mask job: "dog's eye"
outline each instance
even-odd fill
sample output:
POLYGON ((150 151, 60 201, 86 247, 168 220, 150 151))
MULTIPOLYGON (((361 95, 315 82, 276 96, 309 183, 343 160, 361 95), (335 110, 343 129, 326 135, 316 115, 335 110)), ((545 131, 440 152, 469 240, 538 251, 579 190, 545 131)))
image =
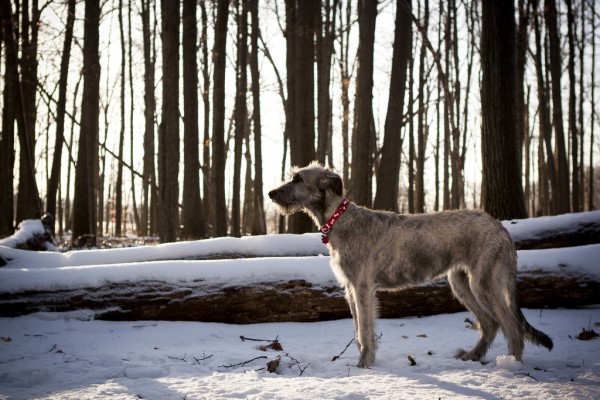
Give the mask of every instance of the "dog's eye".
POLYGON ((295 174, 292 178, 292 182, 297 183, 302 183, 303 181, 303 180, 299 174, 295 174))

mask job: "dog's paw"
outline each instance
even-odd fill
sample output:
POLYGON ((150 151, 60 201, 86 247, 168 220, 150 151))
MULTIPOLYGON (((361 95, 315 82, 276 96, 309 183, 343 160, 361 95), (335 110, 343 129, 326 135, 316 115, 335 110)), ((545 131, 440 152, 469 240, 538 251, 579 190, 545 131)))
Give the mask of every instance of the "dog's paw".
POLYGON ((364 369, 370 369, 371 367, 372 366, 368 364, 360 361, 359 362, 356 366, 356 367, 364 369))
POLYGON ((361 356, 357 365, 358 368, 363 368, 368 369, 372 367, 374 363, 376 357, 367 355, 368 356, 361 356))
POLYGON ((479 361, 481 357, 478 357, 471 353, 463 349, 458 349, 455 353, 455 358, 464 361, 479 361))

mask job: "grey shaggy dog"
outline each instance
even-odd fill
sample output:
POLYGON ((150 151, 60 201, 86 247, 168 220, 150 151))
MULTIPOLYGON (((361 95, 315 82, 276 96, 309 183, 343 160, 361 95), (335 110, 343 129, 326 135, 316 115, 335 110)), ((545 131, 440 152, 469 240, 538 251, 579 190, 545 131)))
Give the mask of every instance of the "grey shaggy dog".
MULTIPOLYGON (((350 203, 328 234, 331 266, 345 293, 354 322, 357 343, 360 354, 358 367, 368 368, 375 362, 376 343, 374 326, 377 301, 374 293, 379 290, 395 290, 445 276, 448 280, 455 296, 479 321, 480 339, 470 351, 459 349, 455 357, 464 360, 482 360, 500 329, 507 339, 509 354, 521 361, 525 341, 551 349, 554 343, 547 335, 531 326, 523 315, 517 303, 515 283, 517 254, 514 244, 505 228, 497 221, 483 211, 465 210, 415 215, 402 215, 390 212, 370 210, 350 203)), ((305 168, 293 168, 290 181, 269 192, 269 196, 283 214, 291 214, 300 211, 307 213, 319 227, 324 225, 343 202, 343 185, 340 176, 315 162, 305 168)))

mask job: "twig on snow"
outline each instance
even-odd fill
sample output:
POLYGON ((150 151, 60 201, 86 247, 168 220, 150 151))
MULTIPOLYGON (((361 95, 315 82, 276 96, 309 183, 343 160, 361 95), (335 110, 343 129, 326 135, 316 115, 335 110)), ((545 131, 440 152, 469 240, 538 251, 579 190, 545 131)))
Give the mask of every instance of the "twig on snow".
POLYGON ((269 357, 265 356, 259 356, 249 360, 236 364, 222 365, 218 367, 221 368, 231 368, 242 367, 256 360, 261 359, 266 359, 269 357))
POLYGON ((200 361, 204 361, 208 359, 213 357, 213 355, 212 354, 207 356, 203 352, 203 356, 204 357, 200 358, 193 357, 196 363, 199 364, 200 364, 200 361))
POLYGON ((531 378, 537 381, 538 381, 538 379, 531 375, 527 372, 528 373, 516 373, 513 375, 523 375, 531 378))
POLYGON ((185 355, 181 358, 170 356, 168 356, 169 359, 176 360, 180 361, 187 362, 187 360, 185 358, 187 354, 183 354, 185 355))
MULTIPOLYGON (((352 338, 350 342, 348 342, 348 343, 342 352, 338 355, 333 357, 331 361, 335 361, 340 358, 343 353, 344 355, 344 353, 355 340, 355 338, 352 338)), ((383 333, 382 332, 376 337, 376 341, 378 340, 382 337, 383 333)))
POLYGON ((240 339, 243 341, 254 341, 263 342, 267 342, 271 343, 278 342, 278 335, 274 340, 266 339, 261 339, 249 338, 242 335, 241 334, 240 339))
POLYGON ((348 343, 342 352, 338 355, 333 357, 331 361, 335 361, 340 358, 353 342, 354 342, 355 338, 352 338, 350 342, 348 342, 348 343))
POLYGON ((302 376, 304 372, 310 365, 310 363, 309 363, 304 367, 303 368, 299 365, 301 364, 298 364, 298 367, 300 371, 300 375, 298 376, 302 376))

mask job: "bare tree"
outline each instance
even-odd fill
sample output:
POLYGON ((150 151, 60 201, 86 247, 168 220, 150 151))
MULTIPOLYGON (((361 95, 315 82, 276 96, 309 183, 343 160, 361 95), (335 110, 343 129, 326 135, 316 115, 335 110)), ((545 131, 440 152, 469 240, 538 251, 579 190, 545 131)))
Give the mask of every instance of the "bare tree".
POLYGON ((183 0, 183 79, 184 101, 184 175, 182 220, 183 224, 182 236, 187 239, 196 239, 204 237, 206 233, 202 203, 200 193, 200 184, 199 175, 200 171, 199 152, 198 96, 198 73, 196 40, 198 36, 197 21, 197 0, 183 0))
MULTIPOLYGON (((425 208, 425 184, 424 180, 425 174, 425 149, 427 140, 426 113, 427 115, 425 94, 426 76, 425 66, 426 60, 426 44, 421 45, 419 60, 419 89, 418 108, 417 146, 415 158, 416 162, 415 191, 415 212, 419 213, 423 213, 425 208)), ((427 33, 429 21, 429 0, 424 0, 423 23, 423 32, 427 33)))
POLYGON ((374 202, 374 208, 398 212, 400 160, 402 145, 401 130, 403 125, 404 101, 407 83, 407 70, 412 48, 412 26, 410 17, 411 7, 411 0, 400 0, 396 7, 396 21, 392 60, 392 67, 390 81, 389 97, 384 130, 384 139, 381 151, 381 159, 377 173, 377 189, 374 202))
POLYGON ((371 202, 372 160, 371 152, 372 146, 372 99, 373 77, 373 62, 375 27, 377 14, 377 1, 359 0, 358 7, 359 35, 357 89, 356 98, 358 103, 356 107, 357 112, 356 119, 356 144, 352 156, 352 177, 351 186, 353 199, 358 205, 370 206, 371 202))
POLYGON ((126 65, 126 50, 123 15, 123 1, 119 0, 118 11, 119 31, 120 35, 121 49, 120 89, 120 124, 119 137, 117 167, 117 177, 115 187, 115 236, 119 237, 122 236, 123 206, 123 160, 124 150, 125 128, 125 111, 126 65))
POLYGON ((162 121, 159 130, 158 166, 159 174, 160 234, 161 242, 175 242, 177 238, 178 217, 179 213, 178 204, 179 186, 178 182, 179 162, 179 110, 178 106, 179 96, 179 2, 167 0, 161 0, 162 26, 163 92, 162 113, 162 121))
POLYGON ((134 114, 135 110, 134 91, 133 58, 132 17, 132 1, 128 1, 128 66, 130 101, 129 119, 130 137, 130 164, 131 188, 131 203, 133 218, 135 225, 135 232, 139 235, 140 233, 141 219, 138 211, 136 189, 136 172, 134 168, 135 163, 134 154, 134 150, 135 146, 134 141, 134 131, 136 130, 134 126, 134 114))
POLYGON ((19 31, 21 40, 19 64, 21 75, 17 99, 19 108, 17 115, 18 132, 20 153, 19 162, 19 177, 16 207, 16 220, 20 221, 30 218, 40 218, 42 211, 42 207, 36 182, 34 165, 35 161, 36 133, 37 108, 36 99, 38 79, 38 56, 37 52, 40 21, 40 11, 37 0, 31 3, 21 2, 21 27, 19 31))
POLYGON ((349 89, 351 76, 349 58, 349 47, 351 27, 352 2, 346 2, 344 9, 341 2, 339 2, 339 32, 338 36, 339 40, 339 52, 338 61, 341 79, 340 82, 342 110, 342 142, 343 174, 344 187, 348 188, 350 186, 349 177, 349 122, 350 108, 349 89))
POLYGON ((215 39, 213 51, 213 125, 211 179, 211 202, 212 236, 227 236, 227 212, 225 194, 225 164, 226 158, 224 136, 225 138, 225 81, 227 25, 229 10, 229 0, 217 0, 217 18, 215 26, 215 39))
POLYGON ((65 34, 61 62, 59 84, 59 95, 57 104, 55 140, 54 151, 50 177, 48 183, 46 212, 56 216, 57 208, 57 194, 60 178, 62 162, 62 155, 64 140, 64 131, 66 108, 67 80, 69 73, 69 64, 70 60, 73 35, 73 29, 75 18, 76 3, 75 0, 69 0, 67 10, 67 19, 65 27, 65 34))
POLYGON ((251 45, 252 51, 250 54, 249 61, 251 73, 253 107, 252 118, 254 138, 254 194, 255 208, 254 223, 252 227, 252 234, 257 235, 266 233, 263 192, 262 149, 261 105, 260 98, 260 76, 258 58, 258 50, 259 52, 258 40, 260 36, 260 30, 258 8, 258 0, 250 0, 249 4, 250 8, 251 20, 252 27, 251 32, 251 45))
MULTIPOLYGON (((315 118, 314 101, 314 67, 316 22, 319 17, 319 0, 286 0, 287 53, 286 58, 288 95, 286 111, 286 134, 289 139, 291 165, 305 166, 315 159, 315 129, 314 122, 315 118)), ((289 217, 288 232, 301 233, 313 231, 313 224, 309 217, 303 214, 295 214, 289 217)))
POLYGON ((12 234, 14 230, 14 213, 13 172, 15 159, 14 150, 14 124, 18 107, 14 100, 17 96, 19 79, 18 72, 18 58, 13 29, 12 7, 10 1, 0 1, 0 15, 2 27, 2 35, 5 45, 5 68, 2 117, 2 134, 0 138, 0 187, 4 189, 0 191, 0 236, 7 236, 12 234))
POLYGON ((596 48, 596 43, 595 36, 596 32, 595 17, 596 14, 595 1, 593 0, 590 2, 591 12, 590 10, 591 18, 591 25, 592 29, 591 36, 592 57, 591 72, 591 91, 590 95, 591 99, 591 107, 592 111, 590 119, 590 139, 589 162, 589 176, 588 199, 588 210, 595 210, 594 197, 594 182, 595 178, 594 171, 594 138, 595 116, 595 70, 596 48))
POLYGON ((552 194, 556 196, 556 213, 567 213, 570 211, 569 196, 569 166, 567 160, 563 122, 561 77, 562 73, 562 59, 558 29, 557 12, 555 0, 545 0, 544 12, 548 31, 551 81, 552 90, 553 120, 553 124, 555 135, 557 166, 557 191, 552 194))
POLYGON ((142 0, 141 7, 141 12, 143 39, 144 69, 144 136, 143 145, 144 149, 143 164, 143 174, 142 183, 143 201, 140 234, 144 236, 150 234, 156 233, 156 206, 158 194, 157 191, 154 154, 155 154, 155 138, 154 121, 156 106, 156 101, 154 92, 155 62, 155 54, 153 50, 153 43, 150 22, 150 15, 151 13, 149 0, 142 0))
POLYGON ((539 184, 542 185, 546 179, 550 182, 550 190, 543 190, 541 185, 539 198, 540 204, 539 208, 548 212, 555 213, 556 207, 558 186, 555 163, 553 154, 551 132, 551 122, 549 107, 549 101, 546 88, 542 58, 541 33, 540 24, 537 10, 538 8, 537 0, 532 0, 533 22, 535 38, 535 45, 534 62, 536 70, 538 102, 540 149, 539 154, 540 158, 538 162, 540 166, 539 184), (544 149, 547 156, 548 167, 547 170, 543 167, 543 159, 544 149), (547 199, 550 193, 551 198, 547 199))
POLYGON ((203 176, 203 192, 204 196, 203 207, 204 215, 209 216, 211 211, 210 206, 211 202, 210 178, 210 98, 209 94, 210 90, 209 57, 208 56, 208 19, 206 6, 207 0, 200 1, 202 31, 200 40, 202 52, 202 73, 203 83, 202 94, 204 115, 203 132, 203 162, 202 166, 203 176))
POLYGON ((317 61, 317 104, 318 110, 317 159, 321 164, 325 164, 327 158, 329 165, 333 165, 331 150, 331 127, 332 105, 330 93, 331 67, 335 33, 336 14, 339 0, 334 0, 332 5, 330 0, 324 0, 322 10, 323 17, 317 17, 316 57, 317 61))
POLYGON ((99 53, 99 31, 100 9, 99 2, 95 0, 85 0, 84 41, 83 68, 84 84, 82 98, 81 118, 78 155, 75 176, 75 188, 73 204, 73 240, 75 245, 81 245, 83 240, 90 245, 95 245, 97 231, 96 222, 96 195, 98 162, 99 87, 100 72, 99 53))
POLYGON ((521 180, 521 168, 519 160, 518 113, 516 98, 516 51, 514 7, 512 1, 499 2, 492 0, 483 0, 482 5, 482 32, 481 41, 482 87, 481 91, 482 107, 482 155, 483 161, 482 200, 484 209, 494 217, 500 219, 526 218, 527 214, 521 180))
POLYGON ((576 105, 577 100, 576 97, 575 58, 575 52, 576 48, 575 41, 575 19, 572 0, 565 0, 567 7, 567 30, 569 50, 568 61, 567 65, 569 80, 568 124, 571 141, 571 207, 574 212, 581 212, 580 197, 579 166, 579 133, 577 128, 576 105))
POLYGON ((236 0, 237 12, 236 16, 238 29, 237 34, 236 92, 235 111, 234 155, 234 171, 231 216, 232 223, 231 234, 237 237, 241 236, 241 227, 240 223, 241 211, 240 205, 241 195, 241 162, 247 115, 247 105, 246 101, 247 87, 248 44, 247 0, 236 0))

